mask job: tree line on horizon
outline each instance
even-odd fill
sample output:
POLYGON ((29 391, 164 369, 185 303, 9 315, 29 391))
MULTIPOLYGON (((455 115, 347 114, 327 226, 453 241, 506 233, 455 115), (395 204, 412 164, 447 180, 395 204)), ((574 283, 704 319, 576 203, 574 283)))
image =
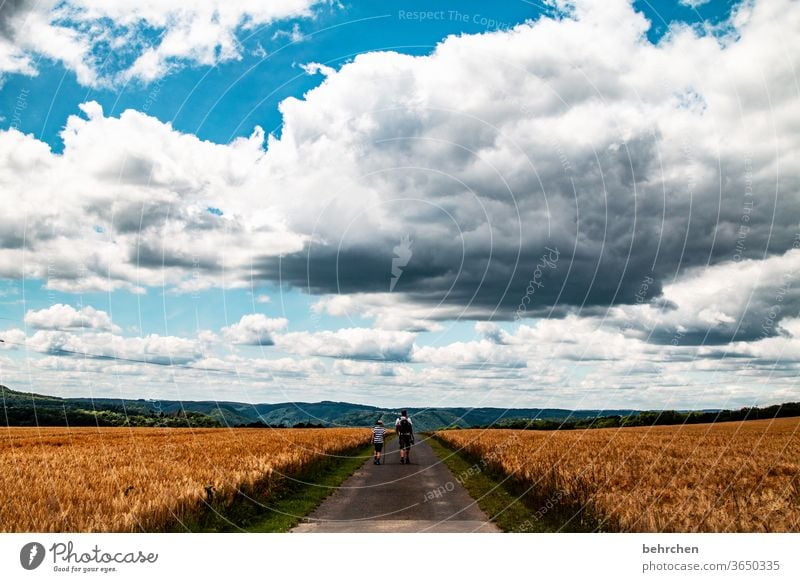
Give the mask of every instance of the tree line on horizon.
MULTIPOLYGON (((0 426, 97 426, 222 428, 227 427, 256 428, 323 428, 337 426, 370 426, 378 416, 386 416, 386 411, 341 403, 319 403, 316 410, 304 410, 302 415, 271 414, 268 410, 257 409, 248 418, 232 407, 237 403, 155 401, 116 399, 68 399, 33 393, 18 392, 0 385, 0 426)), ((597 411, 577 411, 541 409, 499 411, 495 409, 431 409, 424 411, 410 410, 420 431, 462 428, 498 428, 540 430, 565 430, 591 428, 612 428, 722 422, 800 416, 800 402, 791 402, 764 407, 747 407, 736 410, 704 411, 629 411, 625 410, 597 411)))
POLYGON ((519 429, 528 430, 568 430, 581 429, 639 427, 726 422, 791 417, 800 416, 800 402, 790 402, 764 407, 746 407, 736 410, 704 411, 692 411, 684 412, 672 410, 658 411, 643 411, 635 414, 600 416, 594 418, 566 419, 562 421, 547 419, 528 419, 520 418, 503 420, 497 423, 483 426, 479 428, 519 429))

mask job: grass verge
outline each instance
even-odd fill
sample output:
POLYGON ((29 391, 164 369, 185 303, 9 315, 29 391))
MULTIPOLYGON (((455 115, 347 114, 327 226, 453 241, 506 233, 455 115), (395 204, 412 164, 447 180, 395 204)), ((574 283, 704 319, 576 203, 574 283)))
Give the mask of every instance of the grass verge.
POLYGON ((183 524, 181 531, 210 532, 237 532, 280 533, 289 531, 317 507, 363 464, 366 459, 372 456, 373 448, 371 444, 341 454, 341 456, 324 458, 308 468, 300 474, 284 479, 266 498, 258 499, 242 496, 222 512, 210 509, 195 521, 183 524))
POLYGON ((434 451, 443 461, 480 507, 499 528, 506 532, 528 533, 581 532, 597 531, 597 525, 584 519, 574 519, 580 508, 566 507, 556 502, 543 504, 526 495, 524 490, 505 475, 492 471, 478 459, 452 447, 432 435, 428 442, 434 451))

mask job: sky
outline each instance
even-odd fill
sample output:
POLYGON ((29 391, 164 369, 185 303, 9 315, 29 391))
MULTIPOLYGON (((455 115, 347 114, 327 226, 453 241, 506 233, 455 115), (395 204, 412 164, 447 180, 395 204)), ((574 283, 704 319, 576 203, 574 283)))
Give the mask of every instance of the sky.
POLYGON ((151 0, 0 0, 0 383, 15 389, 65 396, 192 399, 261 402, 337 400, 384 406, 472 406, 594 408, 725 408, 800 400, 800 184, 798 104, 800 4, 789 0, 707 1, 558 0, 543 2, 337 1, 151 0))

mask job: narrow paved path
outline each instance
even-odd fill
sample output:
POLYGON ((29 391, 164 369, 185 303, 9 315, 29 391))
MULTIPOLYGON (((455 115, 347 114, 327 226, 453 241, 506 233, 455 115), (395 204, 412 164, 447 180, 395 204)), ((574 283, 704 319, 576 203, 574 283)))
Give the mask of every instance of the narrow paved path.
POLYGON ((408 465, 400 465, 396 438, 387 444, 387 453, 384 457, 385 464, 375 466, 371 458, 309 516, 292 532, 499 532, 448 469, 435 454, 429 445, 420 438, 411 450, 412 462, 408 465))

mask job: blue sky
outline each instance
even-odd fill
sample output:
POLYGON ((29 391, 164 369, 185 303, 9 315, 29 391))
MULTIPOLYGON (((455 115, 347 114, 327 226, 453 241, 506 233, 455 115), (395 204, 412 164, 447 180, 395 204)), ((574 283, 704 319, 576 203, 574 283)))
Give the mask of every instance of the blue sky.
POLYGON ((797 396, 793 382, 796 318, 791 284, 797 251, 796 175, 783 164, 796 145, 755 124, 766 145, 739 149, 747 120, 768 116, 772 127, 782 127, 784 104, 798 96, 783 72, 792 70, 794 5, 615 1, 611 3, 445 2, 276 3, 275 13, 254 13, 233 3, 215 13, 168 14, 155 2, 95 15, 78 0, 51 7, 22 4, 1 14, 2 183, 11 185, 5 222, 0 222, 0 318, 6 341, 2 371, 8 386, 69 394, 136 395, 134 384, 164 395, 263 401, 341 399, 378 404, 471 404, 591 407, 706 407, 782 401, 797 396), (730 277, 739 268, 753 271, 752 284, 737 290, 730 277), (747 197, 777 187, 781 195, 754 207, 747 197), (389 292, 393 266, 400 261, 397 288, 389 292), (755 382, 753 369, 768 371, 770 382, 755 382), (217 369, 215 380, 197 380, 203 369, 217 369), (163 361, 180 363, 166 382, 163 361), (759 81, 760 62, 778 69, 759 81))

